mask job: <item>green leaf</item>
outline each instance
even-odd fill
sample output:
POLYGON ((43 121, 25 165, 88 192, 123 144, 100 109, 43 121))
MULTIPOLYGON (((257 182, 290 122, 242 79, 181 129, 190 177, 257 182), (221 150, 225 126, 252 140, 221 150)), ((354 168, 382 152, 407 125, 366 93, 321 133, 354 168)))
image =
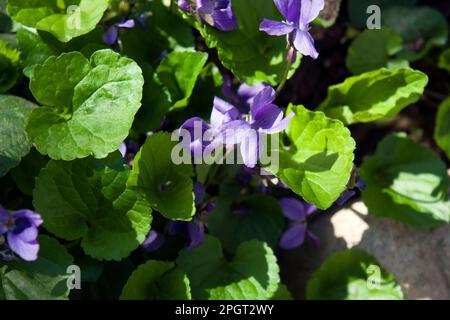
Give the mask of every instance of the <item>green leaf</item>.
POLYGON ((25 130, 31 113, 36 106, 32 103, 22 98, 9 95, 0 95, 0 177, 5 175, 10 169, 18 165, 23 157, 29 153, 31 146, 25 130))
POLYGON ((436 125, 435 129, 434 138, 437 143, 442 150, 444 150, 448 158, 450 159, 450 98, 448 98, 440 105, 436 120, 436 125))
POLYGON ((284 221, 280 206, 275 198, 265 195, 257 195, 239 196, 239 190, 230 190, 232 187, 222 187, 215 208, 208 217, 208 229, 210 234, 220 239, 223 246, 226 251, 234 253, 241 243, 253 239, 259 240, 268 243, 269 246, 275 247, 281 235, 284 225, 284 221))
MULTIPOLYGON (((209 48, 217 48, 218 52, 219 58, 225 67, 231 70, 240 81, 253 85, 263 82, 269 83, 274 86, 282 81, 287 66, 286 37, 284 36, 279 37, 271 36, 259 31, 259 25, 264 18, 281 21, 283 20, 272 0, 233 0, 232 5, 238 21, 238 29, 233 31, 223 32, 206 24, 199 26, 197 22, 195 25, 205 39, 206 43, 209 48)), ((300 54, 291 68, 289 76, 292 76, 300 63, 300 54)))
POLYGON ((190 300, 191 298, 189 280, 184 272, 177 268, 173 262, 167 262, 150 260, 138 267, 131 276, 123 289, 120 299, 125 300, 190 300))
POLYGON ((19 165, 11 170, 10 172, 18 188, 25 194, 31 196, 35 185, 35 179, 39 174, 41 169, 47 165, 49 158, 40 154, 35 148, 32 148, 30 152, 22 159, 19 165))
POLYGON ((13 27, 13 23, 10 17, 7 15, 6 10, 6 0, 1 0, 0 3, 0 33, 8 33, 12 31, 13 27))
POLYGON ((187 106, 189 102, 197 81, 208 58, 207 53, 195 52, 172 52, 160 63, 155 72, 150 65, 144 65, 144 75, 146 79, 144 86, 143 106, 139 112, 134 125, 138 131, 143 132, 158 128, 161 124, 167 112, 187 106))
POLYGON ((318 271, 315 272, 307 285, 307 299, 316 300, 403 300, 403 295, 401 288, 391 274, 384 270, 374 258, 363 251, 357 250, 348 250, 334 254, 325 261, 318 271))
POLYGON ((450 71, 450 49, 447 49, 440 55, 439 60, 438 66, 443 69, 450 71))
MULTIPOLYGON (((158 129, 169 111, 171 106, 168 90, 164 88, 154 71, 149 65, 142 65, 145 80, 143 95, 143 104, 138 113, 132 128, 142 133, 158 129)), ((222 76, 219 70, 214 63, 208 63, 202 70, 200 74, 196 80, 194 89, 188 100, 189 100, 187 107, 175 110, 170 114, 170 118, 176 123, 178 120, 181 124, 187 119, 191 117, 197 116, 205 118, 209 118, 211 111, 210 105, 213 100, 214 96, 219 96, 221 93, 221 87, 223 83, 222 76)))
POLYGON ((2 39, 0 39, 0 93, 6 92, 14 86, 19 78, 19 67, 20 51, 15 48, 10 44, 2 39))
POLYGON ((79 51, 88 58, 97 50, 106 48, 102 40, 103 32, 102 28, 98 27, 89 33, 74 39, 66 43, 61 43, 50 34, 43 32, 38 32, 34 29, 22 27, 17 32, 17 38, 18 46, 21 52, 23 72, 28 78, 31 78, 35 66, 43 63, 51 56, 57 56, 64 52, 79 51))
POLYGON ((22 59, 23 73, 29 78, 31 78, 34 66, 43 63, 44 61, 55 53, 50 46, 45 43, 41 38, 38 33, 28 29, 24 28, 20 28, 16 33, 19 48, 22 52, 22 59))
POLYGON ((127 136, 135 115, 140 106, 142 94, 143 79, 141 70, 135 62, 110 50, 101 50, 94 53, 88 61, 80 52, 65 53, 57 57, 51 57, 43 64, 35 67, 30 84, 30 89, 35 97, 44 107, 36 108, 31 114, 27 130, 30 139, 42 154, 47 154, 53 159, 57 160, 62 159, 67 161, 92 155, 97 158, 104 158, 110 153, 116 150, 127 136))
POLYGON ((417 4, 417 0, 348 0, 348 11, 352 25, 358 28, 366 28, 367 19, 371 16, 367 13, 367 8, 372 5, 376 5, 380 7, 382 16, 389 8, 394 6, 413 7, 417 4))
POLYGON ((419 71, 408 69, 403 69, 392 71, 383 68, 356 76, 348 78, 341 84, 334 85, 328 88, 328 94, 326 99, 320 106, 320 110, 326 113, 329 117, 336 118, 342 121, 347 125, 357 123, 374 121, 386 117, 393 117, 404 108, 413 103, 418 101, 422 94, 428 82, 427 75, 419 71))
POLYGON ((206 65, 199 76, 188 106, 176 114, 172 114, 171 117, 177 117, 181 124, 187 119, 197 116, 206 119, 210 119, 211 109, 211 103, 214 99, 215 96, 222 96, 223 77, 219 69, 215 64, 211 62, 206 65))
POLYGON ((279 282, 279 268, 276 261, 276 258, 269 246, 262 242, 255 240, 245 242, 240 245, 232 261, 228 261, 223 257, 222 248, 218 239, 207 235, 203 244, 192 250, 183 249, 180 253, 177 262, 181 269, 185 271, 191 283, 193 299, 223 300, 262 300, 269 299, 274 295, 277 290, 279 282))
POLYGON ((160 212, 164 217, 174 220, 191 220, 195 212, 192 176, 193 174, 192 166, 188 164, 184 164, 176 165, 172 160, 172 149, 179 143, 175 141, 171 141, 171 136, 167 133, 158 133, 149 137, 140 150, 134 160, 133 169, 128 182, 129 187, 139 190, 146 194, 148 200, 154 209, 160 212))
MULTIPOLYGON (((367 30, 358 35, 358 36, 352 43, 348 51, 346 61, 347 68, 355 75, 374 70, 385 67, 391 69, 398 68, 399 62, 398 60, 393 60, 396 54, 402 50, 402 45, 403 41, 400 35, 394 31, 389 29, 381 29, 379 30, 367 30)), ((403 65, 408 66, 408 62, 404 61, 403 65)))
POLYGON ((160 62, 162 57, 173 51, 187 51, 185 50, 195 51, 195 46, 194 37, 191 28, 182 19, 163 4, 161 0, 157 1, 148 1, 138 9, 137 15, 145 17, 145 27, 137 22, 134 28, 121 30, 120 38, 124 54, 137 62, 142 66, 142 64, 151 62, 153 68, 160 62))
POLYGON ((438 10, 428 7, 417 7, 413 8, 405 7, 393 7, 382 14, 383 25, 396 31, 401 35, 404 41, 404 48, 400 54, 399 57, 414 61, 421 59, 434 47, 444 46, 447 42, 449 32, 449 28, 446 19, 438 10))
POLYGON ((279 178, 293 191, 304 198, 308 202, 315 205, 321 209, 328 209, 346 188, 352 168, 354 156, 355 142, 351 137, 350 132, 340 121, 328 118, 321 112, 315 112, 309 111, 302 106, 296 106, 290 105, 286 114, 294 112, 295 116, 290 122, 286 132, 292 145, 288 148, 281 146, 280 150, 272 150, 279 153, 280 160, 279 168, 273 167, 265 168, 279 178))
POLYGON ((0 262, 0 299, 15 300, 44 300, 67 299, 69 294, 69 290, 66 283, 71 279, 72 275, 67 273, 67 268, 73 264, 73 258, 61 244, 57 240, 41 234, 38 239, 40 245, 39 256, 38 260, 31 262, 20 261, 4 262, 0 262))
POLYGON ((293 296, 292 295, 286 286, 287 285, 281 284, 280 284, 277 291, 271 299, 272 300, 294 300, 293 296))
POLYGON ((361 167, 361 174, 368 187, 363 193, 363 199, 372 215, 387 217, 419 227, 429 227, 450 222, 450 202, 448 195, 449 179, 445 165, 438 156, 428 149, 412 141, 403 134, 392 134, 381 141, 374 156, 367 159, 361 167))
POLYGON ((143 195, 128 188, 126 182, 130 173, 130 169, 123 161, 118 151, 102 161, 90 158, 68 162, 51 160, 38 176, 33 194, 33 204, 44 220, 44 227, 59 237, 69 240, 81 239, 81 246, 88 255, 101 260, 119 260, 127 256, 143 242, 150 229, 151 217, 151 210, 143 195))
POLYGON ((143 75, 145 79, 143 90, 142 106, 139 110, 135 118, 132 128, 140 133, 145 133, 160 128, 166 114, 170 110, 171 105, 167 90, 163 90, 165 89, 158 79, 153 68, 148 64, 142 64, 143 75))
POLYGON ((159 65, 156 70, 156 76, 164 91, 166 91, 171 106, 169 110, 187 106, 190 97, 193 91, 196 82, 208 58, 208 54, 200 52, 173 52, 166 57, 159 65))
POLYGON ((66 5, 64 1, 46 0, 15 0, 13 1, 8 1, 7 10, 10 16, 16 21, 24 25, 52 33, 60 42, 67 42, 74 38, 85 34, 93 30, 100 21, 104 13, 108 7, 108 0, 86 0, 70 1, 66 5))

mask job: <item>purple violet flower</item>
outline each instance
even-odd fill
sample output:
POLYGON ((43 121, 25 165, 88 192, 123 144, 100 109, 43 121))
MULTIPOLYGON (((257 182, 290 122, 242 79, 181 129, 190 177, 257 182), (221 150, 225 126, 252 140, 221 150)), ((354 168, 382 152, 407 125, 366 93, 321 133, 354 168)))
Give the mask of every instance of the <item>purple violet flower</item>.
POLYGON ((250 111, 250 106, 253 102, 255 96, 264 89, 270 85, 263 83, 253 86, 244 83, 239 86, 236 92, 235 92, 232 84, 231 77, 224 73, 224 83, 222 86, 222 92, 224 96, 232 102, 241 113, 246 114, 250 111))
POLYGON ((274 0, 276 6, 286 20, 282 22, 264 19, 260 25, 260 31, 263 31, 270 35, 278 36, 287 35, 289 43, 294 46, 296 50, 302 54, 316 59, 319 55, 315 47, 313 39, 309 32, 309 25, 319 14, 324 7, 324 0, 274 0))
POLYGON ((186 246, 187 249, 190 250, 200 245, 204 240, 205 234, 205 230, 204 223, 195 218, 189 222, 175 221, 171 221, 169 224, 168 231, 169 235, 174 235, 179 234, 185 238, 190 239, 186 246))
MULTIPOLYGON (((357 193, 355 189, 348 189, 344 191, 343 191, 340 196, 335 202, 337 205, 342 206, 347 203, 350 199, 354 197, 356 194, 357 193)), ((367 187, 365 183, 362 179, 361 176, 357 181, 355 185, 355 187, 359 189, 360 191, 364 191, 366 188, 367 187)))
POLYGON ((128 142, 123 142, 119 148, 118 150, 121 154, 124 159, 128 164, 132 164, 133 161, 140 148, 139 144, 137 142, 133 140, 129 140, 128 142))
MULTIPOLYGON (((190 151, 194 158, 202 155, 203 150, 212 143, 219 143, 213 138, 220 132, 222 125, 228 122, 242 118, 241 113, 234 106, 215 96, 213 108, 210 118, 210 124, 208 124, 202 119, 198 117, 191 118, 184 122, 180 128, 189 132, 190 136, 190 140, 188 141, 183 140, 182 142, 185 149, 190 151), (208 131, 209 135, 204 134, 208 131)), ((179 135, 182 136, 181 129, 179 135)))
POLYGON ((146 239, 141 245, 141 247, 144 251, 149 252, 153 252, 157 250, 164 244, 165 240, 165 238, 163 234, 153 230, 151 230, 148 235, 146 239))
POLYGON ((188 222, 182 221, 170 221, 168 227, 168 234, 172 236, 178 234, 185 238, 189 240, 188 244, 186 246, 187 249, 192 249, 200 245, 204 241, 205 235, 205 225, 206 215, 214 209, 214 204, 211 202, 207 202, 206 204, 202 205, 204 199, 206 194, 205 188, 202 183, 198 182, 194 186, 193 190, 195 197, 195 202, 197 209, 197 213, 192 220, 188 222))
POLYGON ((186 12, 192 13, 196 11, 201 18, 203 20, 210 25, 222 31, 229 31, 233 30, 237 28, 237 20, 234 14, 232 7, 231 0, 178 0, 178 5, 180 9, 186 12))
POLYGON ((281 198, 279 201, 284 216, 290 221, 290 225, 286 231, 283 234, 279 243, 280 247, 286 250, 293 249, 302 245, 307 235, 317 247, 319 238, 307 229, 307 217, 317 211, 317 208, 313 205, 307 203, 294 198, 281 198))
POLYGON ((346 189, 348 190, 343 191, 339 197, 335 202, 337 205, 342 206, 346 203, 352 198, 356 195, 356 191, 346 189))
POLYGON ((133 19, 129 19, 120 23, 116 23, 107 29, 103 36, 103 40, 106 44, 111 45, 115 44, 118 41, 119 37, 119 29, 126 28, 130 29, 135 27, 135 22, 133 19))
POLYGON ((285 130, 289 122, 294 115, 293 113, 284 118, 283 111, 277 106, 273 104, 275 97, 275 90, 271 87, 266 87, 255 96, 250 107, 250 113, 247 117, 247 121, 242 119, 230 121, 222 125, 220 135, 220 140, 225 144, 239 144, 242 157, 245 165, 250 168, 255 167, 259 158, 261 147, 259 138, 259 134, 273 134, 281 132, 285 130))
POLYGON ((38 228, 43 222, 43 221, 40 215, 30 210, 20 210, 11 214, 0 206, 0 236, 6 235, 9 249, 26 261, 33 261, 38 258, 39 244, 37 240, 38 234, 38 228))
POLYGON ((242 114, 235 106, 217 97, 214 100, 214 104, 210 119, 210 125, 205 122, 200 118, 196 117, 187 120, 180 128, 178 136, 183 137, 182 142, 184 148, 190 151, 194 156, 194 159, 201 158, 206 147, 211 146, 214 148, 221 145, 231 146, 240 145, 241 154, 245 165, 250 168, 254 168, 259 158, 261 147, 260 134, 275 134, 285 130, 290 120, 294 115, 293 113, 284 118, 282 110, 277 106, 273 104, 275 97, 275 91, 271 86, 267 86, 251 99, 250 114, 246 115, 242 114), (190 139, 184 139, 182 130, 186 130, 190 135, 190 139))
POLYGON ((193 192, 195 196, 195 205, 198 206, 202 203, 205 197, 206 193, 206 191, 204 185, 200 182, 197 181, 194 186, 193 191, 193 192))

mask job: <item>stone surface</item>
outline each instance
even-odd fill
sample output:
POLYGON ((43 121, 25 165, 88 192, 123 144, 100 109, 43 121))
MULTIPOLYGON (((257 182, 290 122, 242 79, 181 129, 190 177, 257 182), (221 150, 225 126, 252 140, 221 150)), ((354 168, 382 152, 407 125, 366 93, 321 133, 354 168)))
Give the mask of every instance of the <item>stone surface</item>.
POLYGON ((393 274, 402 286, 406 299, 450 299, 450 225, 430 230, 421 230, 407 226, 395 221, 367 215, 367 209, 362 202, 355 202, 348 208, 342 209, 334 213, 327 213, 310 223, 310 229, 321 238, 320 248, 314 248, 311 243, 307 243, 302 247, 296 250, 279 252, 280 262, 285 271, 282 276, 284 281, 297 299, 304 299, 306 283, 311 275, 322 263, 327 257, 337 251, 355 247, 366 251, 374 256, 384 268, 393 274))

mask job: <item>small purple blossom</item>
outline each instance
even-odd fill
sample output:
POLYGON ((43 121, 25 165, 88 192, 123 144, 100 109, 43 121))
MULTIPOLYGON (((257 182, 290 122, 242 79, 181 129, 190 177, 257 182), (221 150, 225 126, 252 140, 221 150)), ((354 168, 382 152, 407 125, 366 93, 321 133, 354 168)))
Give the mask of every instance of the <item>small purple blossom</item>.
POLYGON ((317 211, 317 208, 313 205, 307 203, 294 198, 281 198, 279 201, 283 214, 290 222, 289 226, 282 236, 279 244, 281 248, 288 250, 293 249, 302 245, 307 235, 317 246, 319 238, 307 229, 307 217, 317 211))
POLYGON ((206 193, 206 191, 204 185, 200 182, 197 181, 194 186, 193 192, 195 197, 195 205, 198 206, 202 203, 205 197, 206 193))
POLYGON ((38 234, 38 228, 43 222, 43 221, 39 214, 29 210, 20 210, 11 214, 0 206, 0 237, 5 235, 10 249, 24 260, 29 261, 37 260, 39 248, 39 244, 37 240, 38 234))
POLYGON ((135 27, 135 21, 132 19, 127 19, 129 20, 125 20, 122 22, 113 24, 112 26, 107 29, 103 36, 103 40, 106 44, 111 45, 115 44, 118 40, 119 38, 119 29, 126 28, 130 29, 135 27))
POLYGON ((205 123, 201 118, 195 117, 188 120, 179 129, 178 136, 183 138, 181 143, 183 147, 194 155, 194 160, 203 158, 203 151, 209 146, 212 152, 218 146, 224 145, 230 148, 239 144, 243 162, 246 166, 253 169, 256 165, 263 147, 261 139, 261 135, 266 135, 275 134, 284 131, 294 114, 284 117, 283 111, 277 106, 273 104, 275 97, 275 91, 271 86, 266 86, 255 96, 251 98, 250 113, 246 115, 241 113, 235 106, 217 97, 214 100, 214 104, 210 119, 210 124, 205 123), (184 133, 189 133, 187 140, 184 133))
POLYGON ((250 112, 246 120, 241 119, 230 121, 222 125, 220 136, 220 140, 225 144, 236 144, 240 145, 240 149, 244 164, 251 169, 256 166, 262 147, 259 134, 275 134, 285 130, 290 120, 295 115, 292 113, 285 118, 282 110, 277 106, 273 104, 275 97, 275 90, 271 87, 266 87, 255 96, 250 107, 250 112))
POLYGON ((352 198, 356 195, 356 191, 354 190, 350 190, 346 189, 348 190, 343 191, 339 197, 335 202, 337 205, 342 206, 346 203, 352 198))
POLYGON ((163 234, 153 230, 151 230, 148 235, 146 239, 141 245, 141 247, 144 251, 149 252, 153 252, 157 250, 164 244, 165 240, 165 238, 163 234))
POLYGON ((187 130, 190 135, 190 139, 188 140, 183 139, 182 143, 184 148, 190 151, 194 158, 201 157, 203 152, 209 145, 218 143, 213 139, 220 131, 224 124, 234 120, 240 119, 242 116, 240 112, 234 106, 215 96, 213 108, 210 118, 210 124, 208 124, 202 119, 198 117, 191 118, 184 122, 180 128, 179 136, 183 136, 181 130, 187 130))
POLYGON ((190 250, 200 245, 204 241, 205 233, 205 229, 204 224, 200 221, 195 218, 189 222, 175 221, 171 221, 169 224, 168 231, 169 235, 174 235, 178 234, 189 240, 186 246, 186 248, 190 250))
POLYGON ((319 55, 315 47, 313 39, 309 32, 309 24, 316 18, 324 7, 324 0, 274 0, 276 6, 286 20, 281 22, 265 19, 260 23, 260 31, 263 31, 270 35, 279 36, 288 35, 288 41, 298 51, 302 54, 316 59, 319 55))
MULTIPOLYGON (((350 199, 354 197, 357 193, 355 189, 348 189, 343 192, 342 192, 340 196, 335 202, 337 205, 342 206, 347 203, 350 199)), ((355 185, 355 187, 359 189, 360 191, 364 191, 366 189, 366 185, 360 176, 355 185)))
POLYGON ((224 81, 222 88, 222 92, 224 96, 232 102, 241 113, 246 114, 250 111, 250 106, 252 103, 255 96, 264 89, 270 85, 263 83, 252 86, 245 83, 241 84, 235 92, 232 83, 231 77, 225 74, 223 75, 224 81))
POLYGON ((178 5, 180 9, 186 12, 191 13, 196 12, 200 17, 204 21, 210 25, 222 31, 229 31, 233 30, 237 28, 237 20, 233 11, 232 6, 231 0, 178 0, 178 5))
POLYGON ((119 148, 118 150, 121 154, 124 159, 127 163, 131 164, 134 159, 140 148, 139 144, 135 141, 134 140, 130 140, 127 142, 123 142, 119 148))
POLYGON ((195 197, 195 203, 197 208, 197 212, 192 221, 187 222, 183 221, 170 221, 168 227, 168 234, 172 236, 176 235, 180 235, 188 240, 186 248, 190 250, 200 245, 204 241, 205 235, 205 223, 207 215, 214 209, 214 204, 209 201, 205 204, 202 204, 204 200, 206 193, 204 185, 198 182, 194 186, 193 190, 195 197))

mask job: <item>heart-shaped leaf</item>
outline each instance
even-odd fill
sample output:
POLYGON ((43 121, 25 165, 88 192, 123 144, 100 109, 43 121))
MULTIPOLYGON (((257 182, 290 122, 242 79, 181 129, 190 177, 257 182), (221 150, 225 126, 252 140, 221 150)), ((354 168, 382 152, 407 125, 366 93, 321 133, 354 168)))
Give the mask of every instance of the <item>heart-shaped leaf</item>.
POLYGON ((402 291, 392 275, 384 270, 374 258, 363 251, 357 250, 349 250, 336 253, 327 259, 320 268, 320 269, 313 274, 307 286, 307 299, 316 300, 403 300, 403 295, 402 291))
POLYGON ((389 29, 381 29, 379 30, 367 30, 358 35, 358 36, 352 43, 347 53, 346 64, 349 70, 355 75, 374 70, 385 67, 391 70, 399 68, 399 65, 403 67, 408 67, 408 62, 404 60, 395 60, 395 55, 402 50, 403 41, 400 35, 394 31, 389 29))
POLYGON ((354 157, 355 141, 351 138, 350 131, 339 121, 328 118, 321 112, 315 112, 309 111, 302 106, 296 106, 290 105, 287 114, 294 111, 295 115, 290 122, 286 132, 292 144, 286 149, 282 144, 280 150, 271 150, 279 153, 279 166, 272 164, 266 169, 278 177, 292 190, 301 196, 308 202, 315 205, 321 209, 326 209, 331 206, 345 189, 350 177, 354 157))
POLYGON ((190 300, 191 298, 189 280, 184 272, 177 268, 173 262, 167 262, 152 260, 150 260, 138 267, 129 278, 121 294, 120 299, 125 300, 190 300))
POLYGON ((8 95, 0 95, 0 177, 4 176, 10 169, 18 165, 23 156, 25 156, 30 150, 30 143, 25 129, 27 125, 29 117, 36 105, 22 98, 8 95))
POLYGON ((100 21, 109 4, 109 0, 86 0, 70 1, 66 5, 65 1, 45 0, 47 1, 37 0, 15 0, 13 1, 8 1, 7 10, 10 16, 16 21, 24 25, 52 33, 59 40, 63 42, 67 42, 74 38, 85 34, 93 30, 100 21))
POLYGON ((320 110, 324 112, 330 117, 339 119, 347 125, 357 123, 374 121, 386 117, 393 117, 404 108, 417 101, 423 93, 428 81, 427 75, 419 71, 408 69, 401 69, 393 71, 383 68, 369 72, 356 76, 348 78, 342 83, 332 86, 328 88, 328 95, 326 99, 320 106, 320 110))
POLYGON ((195 212, 192 176, 193 174, 192 165, 186 164, 176 165, 172 159, 172 151, 179 142, 171 141, 171 135, 167 133, 158 133, 149 137, 136 156, 134 160, 133 170, 128 182, 128 186, 136 189, 144 193, 152 207, 168 219, 177 220, 191 220, 195 212))
POLYGON ((36 185, 33 195, 33 204, 44 220, 44 227, 59 237, 69 240, 81 239, 81 245, 86 253, 94 258, 108 260, 119 260, 127 256, 143 242, 150 229, 150 224, 152 220, 150 207, 141 194, 130 189, 126 185, 130 172, 129 166, 125 165, 118 151, 102 161, 90 158, 68 162, 51 160, 41 172, 36 181, 36 185))
POLYGON ((445 17, 436 9, 429 7, 392 7, 382 15, 383 26, 390 28, 398 32, 402 37, 404 41, 404 48, 398 56, 413 61, 421 59, 434 47, 442 47, 447 43, 449 31, 448 24, 445 17))
POLYGON ((262 242, 255 240, 245 242, 240 245, 231 263, 223 257, 222 248, 218 239, 207 235, 203 244, 192 250, 183 249, 180 253, 177 262, 181 269, 186 272, 191 283, 193 299, 225 300, 260 300, 269 299, 274 295, 277 290, 279 281, 279 269, 276 258, 269 246, 262 242))
POLYGON ((139 108, 142 95, 143 79, 141 70, 135 62, 116 53, 111 50, 101 50, 94 53, 88 61, 80 52, 65 53, 57 57, 51 57, 43 64, 35 67, 30 83, 30 88, 37 101, 45 106, 37 108, 31 114, 27 130, 30 139, 42 154, 47 154, 53 159, 57 160, 62 159, 67 161, 92 155, 97 158, 103 158, 118 148, 127 136, 135 115, 139 108))
POLYGON ((16 34, 18 46, 21 52, 23 71, 24 75, 31 78, 35 66, 43 63, 51 56, 57 56, 65 52, 79 51, 88 58, 97 50, 104 49, 106 48, 102 38, 103 34, 103 29, 98 27, 87 34, 74 39, 66 43, 62 43, 47 33, 38 31, 30 28, 23 27, 18 30, 16 34))
POLYGON ((403 134, 392 134, 381 141, 374 156, 367 159, 361 167, 361 174, 368 187, 363 193, 363 199, 372 215, 387 217, 419 227, 429 227, 450 222, 450 202, 448 194, 448 189, 450 182, 445 165, 438 156, 428 149, 412 141, 403 134))

